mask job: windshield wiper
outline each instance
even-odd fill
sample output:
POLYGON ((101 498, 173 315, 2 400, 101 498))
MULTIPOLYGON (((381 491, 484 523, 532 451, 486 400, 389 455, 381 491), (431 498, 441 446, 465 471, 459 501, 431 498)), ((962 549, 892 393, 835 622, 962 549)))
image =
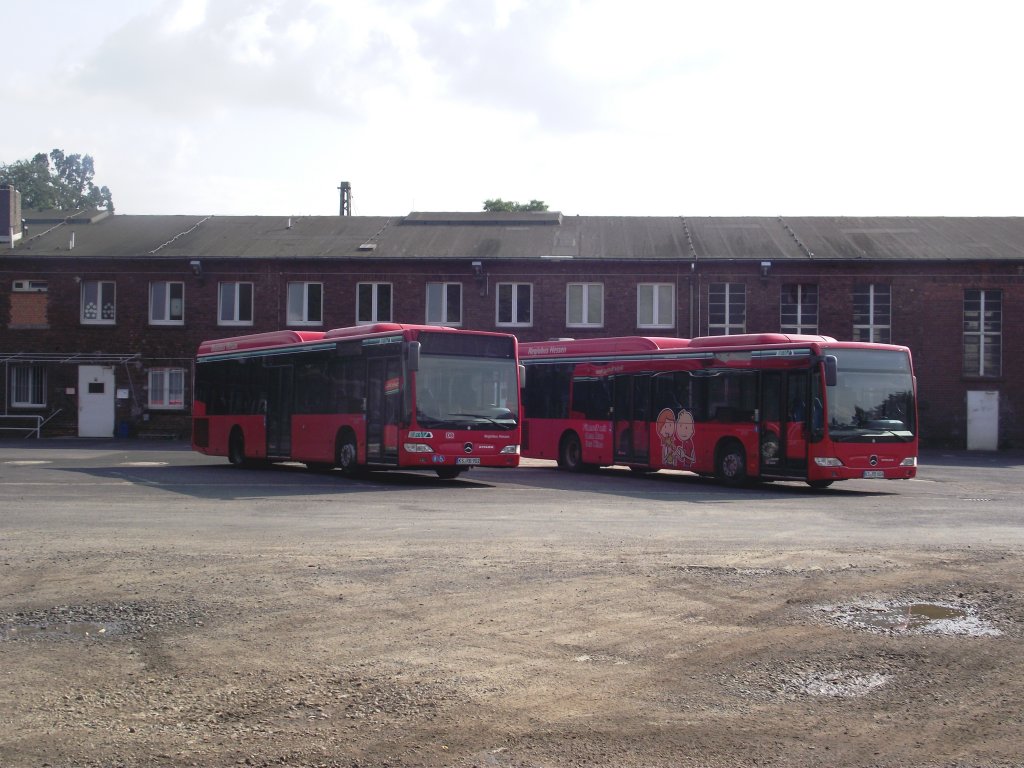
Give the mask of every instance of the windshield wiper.
MULTIPOLYGON (((495 426, 502 428, 508 428, 508 423, 503 423, 491 417, 482 414, 470 413, 451 413, 450 416, 475 418, 483 420, 495 426)), ((507 421, 514 421, 514 418, 510 416, 507 421)))

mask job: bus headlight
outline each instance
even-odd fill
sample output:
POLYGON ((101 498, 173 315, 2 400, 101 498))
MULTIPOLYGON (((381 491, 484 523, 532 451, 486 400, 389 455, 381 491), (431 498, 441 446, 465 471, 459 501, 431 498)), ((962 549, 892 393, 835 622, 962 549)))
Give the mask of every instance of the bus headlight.
POLYGON ((409 453, 433 453, 433 449, 429 445, 421 443, 404 443, 403 446, 405 451, 409 453))
POLYGON ((900 466, 909 467, 917 467, 917 456, 905 458, 901 463, 900 466))
POLYGON ((520 451, 520 446, 517 444, 505 446, 500 452, 500 454, 513 454, 517 455, 520 451))
POLYGON ((815 464, 820 467, 839 467, 843 466, 842 462, 838 459, 833 457, 815 457, 815 464))

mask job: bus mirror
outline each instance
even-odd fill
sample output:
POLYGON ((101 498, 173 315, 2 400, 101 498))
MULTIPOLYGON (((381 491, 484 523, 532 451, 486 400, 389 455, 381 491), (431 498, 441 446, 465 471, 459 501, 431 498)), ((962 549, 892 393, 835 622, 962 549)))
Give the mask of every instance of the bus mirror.
POLYGON ((824 360, 825 366, 825 380, 826 386, 833 387, 837 385, 838 381, 838 361, 836 356, 832 355, 826 355, 824 360))
POLYGON ((420 342, 416 341, 409 341, 406 350, 406 358, 407 370, 413 372, 418 371, 419 367, 420 353, 420 342))
POLYGON ((526 366, 521 364, 518 365, 519 383, 520 388, 524 388, 526 384, 526 366))

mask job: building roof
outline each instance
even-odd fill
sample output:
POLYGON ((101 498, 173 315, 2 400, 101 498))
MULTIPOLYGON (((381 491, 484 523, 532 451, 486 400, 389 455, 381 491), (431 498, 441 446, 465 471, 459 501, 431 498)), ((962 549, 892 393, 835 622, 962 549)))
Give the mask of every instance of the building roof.
POLYGON ((291 259, 296 258, 454 259, 707 260, 950 260, 1024 260, 1024 217, 658 217, 566 216, 557 212, 501 213, 415 213, 396 217, 322 216, 84 215, 61 219, 50 211, 43 215, 23 212, 28 232, 12 245, 0 244, 0 256, 190 259, 217 258, 291 259))

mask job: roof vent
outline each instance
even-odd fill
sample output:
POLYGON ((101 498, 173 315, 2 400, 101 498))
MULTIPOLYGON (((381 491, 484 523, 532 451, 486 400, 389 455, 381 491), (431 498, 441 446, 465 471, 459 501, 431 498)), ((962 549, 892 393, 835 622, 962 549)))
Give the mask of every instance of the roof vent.
POLYGON ((377 243, 367 242, 359 245, 358 250, 361 251, 373 251, 377 248, 377 243))

